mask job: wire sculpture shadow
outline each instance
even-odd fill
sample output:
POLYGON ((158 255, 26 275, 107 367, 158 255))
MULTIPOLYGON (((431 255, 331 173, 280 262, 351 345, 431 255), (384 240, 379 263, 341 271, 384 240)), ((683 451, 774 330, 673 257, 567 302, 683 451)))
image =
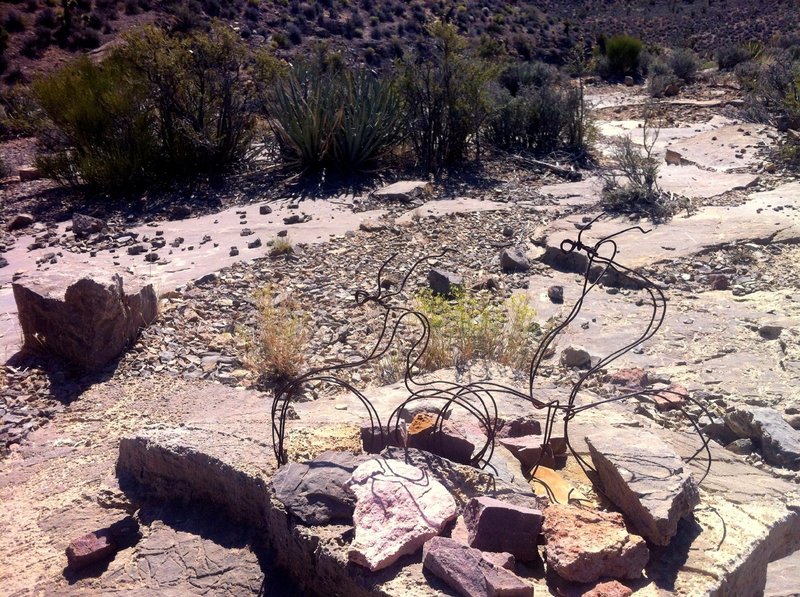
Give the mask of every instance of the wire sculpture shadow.
POLYGON ((567 448, 584 472, 595 471, 570 442, 569 425, 580 413, 609 403, 633 399, 644 401, 655 395, 676 397, 676 405, 701 439, 701 445, 687 461, 691 462, 704 452, 706 461, 701 483, 711 467, 710 439, 702 435, 698 420, 686 410, 682 401, 687 400, 713 423, 713 417, 703 404, 689 396, 670 390, 642 389, 579 405, 576 399, 588 380, 613 362, 653 337, 664 322, 666 314, 666 298, 660 287, 640 272, 629 268, 616 261, 619 237, 630 232, 649 233, 639 226, 632 226, 602 238, 593 244, 583 242, 583 234, 605 214, 601 214, 581 228, 575 240, 565 239, 559 247, 563 255, 584 254, 586 261, 581 293, 566 318, 544 335, 536 349, 529 367, 527 391, 486 380, 467 383, 437 379, 423 380, 414 373, 428 346, 431 336, 431 323, 424 314, 393 302, 404 290, 415 270, 427 260, 440 258, 453 251, 447 248, 438 254, 423 257, 414 262, 394 291, 384 289, 384 272, 398 254, 391 255, 378 270, 375 291, 356 290, 354 299, 357 306, 375 305, 382 313, 382 327, 369 354, 357 360, 313 369, 289 381, 275 391, 271 412, 273 448, 279 466, 288 462, 285 444, 290 403, 305 383, 323 382, 342 389, 358 399, 367 412, 370 424, 362 438, 368 451, 376 452, 389 445, 402 447, 406 445, 403 413, 417 402, 441 404, 436 412, 433 428, 434 435, 441 434, 448 410, 461 408, 478 423, 486 438, 482 445, 478 445, 469 463, 480 469, 490 465, 498 433, 503 423, 498 415, 498 401, 513 396, 530 402, 534 409, 547 411, 538 462, 528 471, 532 478, 545 458, 554 456, 550 447, 557 424, 563 422, 563 437, 567 448), (635 339, 592 364, 589 369, 581 374, 564 400, 541 401, 536 397, 535 384, 544 360, 557 336, 575 320, 591 292, 605 280, 630 280, 648 295, 650 312, 644 327, 635 339), (351 383, 337 376, 342 371, 361 367, 382 358, 392 349, 401 325, 407 322, 416 323, 416 332, 405 354, 404 386, 409 395, 391 413, 384 425, 375 407, 365 395, 351 383))

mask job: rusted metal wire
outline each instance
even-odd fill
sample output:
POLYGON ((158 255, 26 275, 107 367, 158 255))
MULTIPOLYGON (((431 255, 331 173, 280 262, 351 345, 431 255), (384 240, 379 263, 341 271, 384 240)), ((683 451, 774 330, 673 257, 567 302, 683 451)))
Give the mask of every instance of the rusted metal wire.
MULTIPOLYGON (((644 390, 622 394, 577 406, 577 397, 590 378, 627 353, 653 337, 664 322, 666 311, 666 298, 661 288, 640 272, 627 268, 616 261, 618 237, 631 232, 649 233, 639 226, 633 226, 603 238, 591 245, 583 243, 583 235, 603 214, 581 228, 575 240, 564 240, 560 247, 563 254, 584 253, 587 259, 580 296, 564 320, 545 334, 537 347, 530 364, 527 391, 489 381, 462 383, 452 381, 419 379, 413 374, 428 347, 431 336, 431 325, 424 313, 393 303, 393 299, 402 293, 414 272, 424 261, 444 257, 450 250, 422 258, 413 263, 397 288, 389 293, 382 285, 385 270, 397 256, 395 252, 377 271, 376 290, 371 293, 359 289, 355 293, 356 306, 373 305, 382 311, 382 326, 374 345, 368 355, 358 360, 314 369, 286 383, 275 392, 272 408, 272 436, 275 455, 279 465, 287 462, 285 443, 287 420, 292 399, 306 383, 322 382, 336 386, 356 397, 366 409, 370 423, 368 439, 378 450, 387 445, 405 445, 401 423, 403 414, 418 401, 440 405, 435 414, 434 431, 441 433, 447 412, 455 408, 462 409, 475 420, 485 435, 486 441, 476 449, 470 463, 482 469, 490 464, 501 423, 498 414, 498 401, 512 397, 528 400, 534 409, 547 411, 540 460, 529 472, 533 476, 544 458, 557 423, 562 421, 564 439, 569 451, 585 471, 594 470, 570 443, 569 424, 581 413, 608 403, 632 399, 647 400, 651 395, 678 394, 670 390, 644 390), (565 400, 542 401, 536 397, 535 384, 543 361, 556 337, 575 320, 588 296, 608 276, 626 280, 648 294, 651 311, 643 329, 635 339, 594 363, 575 382, 565 400), (417 332, 406 351, 404 382, 408 395, 389 416, 384 427, 376 409, 367 397, 351 383, 336 375, 344 370, 358 368, 384 357, 394 345, 400 326, 407 322, 416 323, 417 332)), ((702 435, 698 421, 681 406, 681 410, 701 439, 701 445, 689 460, 693 460, 704 452, 706 456, 704 479, 710 469, 711 459, 709 440, 702 435)), ((713 422, 712 416, 702 404, 690 397, 679 395, 696 406, 713 422)))

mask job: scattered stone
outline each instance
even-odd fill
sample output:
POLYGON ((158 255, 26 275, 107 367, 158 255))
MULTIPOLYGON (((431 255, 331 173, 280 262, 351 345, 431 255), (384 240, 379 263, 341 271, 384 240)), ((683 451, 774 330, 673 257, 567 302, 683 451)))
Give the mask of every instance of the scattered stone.
POLYGON ((442 421, 440 429, 436 427, 436 414, 428 412, 423 412, 415 415, 407 429, 407 443, 408 447, 424 450, 462 464, 468 464, 475 447, 452 423, 447 420, 442 421))
POLYGON ((649 559, 649 551, 645 542, 641 537, 627 533, 623 517, 619 513, 589 510, 567 505, 553 504, 544 511, 543 533, 546 540, 546 560, 548 567, 565 580, 582 583, 592 583, 602 578, 621 579, 639 579, 649 559))
POLYGON ((532 435, 541 435, 541 424, 537 419, 530 415, 525 415, 505 422, 502 426, 497 434, 497 438, 513 438, 532 435))
POLYGON ((741 438, 749 438, 759 445, 764 460, 770 464, 800 471, 800 432, 792 428, 781 416, 779 412, 771 408, 744 406, 735 408, 725 415, 725 422, 729 428, 741 438))
POLYGON ((87 371, 97 371, 117 357, 138 334, 139 330, 155 320, 158 309, 158 300, 152 285, 133 278, 126 280, 128 291, 123 287, 123 279, 119 274, 108 275, 98 271, 74 281, 68 274, 52 272, 12 283, 24 345, 33 350, 42 350, 61 357, 87 371))
POLYGON ((587 591, 582 593, 581 597, 629 597, 633 594, 633 590, 618 581, 614 580, 612 581, 596 583, 592 588, 587 591))
POLYGON ((451 297, 457 292, 463 288, 463 281, 461 276, 452 272, 436 268, 432 268, 428 274, 428 282, 431 289, 434 293, 447 297, 451 297))
POLYGON ((284 505, 291 512, 307 525, 322 525, 337 520, 350 521, 356 501, 347 485, 354 470, 369 457, 357 456, 347 452, 327 451, 305 464, 292 462, 282 467, 275 475, 272 482, 276 496, 284 505))
POLYGON ((439 534, 446 523, 454 519, 457 514, 457 506, 453 497, 441 483, 419 468, 394 459, 372 459, 358 466, 353 474, 349 485, 356 497, 356 504, 354 514, 355 537, 350 547, 349 559, 373 571, 388 567, 403 555, 415 553, 428 540, 439 534))
POLYGON ((101 219, 82 214, 76 213, 72 217, 72 229, 75 236, 79 238, 84 238, 107 229, 107 224, 101 219))
POLYGON ((243 237, 249 236, 255 233, 251 229, 247 228, 243 228, 240 232, 240 236, 243 237))
POLYGON ((8 262, 4 257, 0 257, 0 268, 2 268, 8 266, 8 262))
POLYGON ((188 218, 192 215, 192 210, 190 206, 184 204, 173 206, 170 215, 170 220, 182 220, 188 218))
POLYGON ((262 215, 268 215, 272 213, 272 209, 270 206, 266 205, 261 205, 259 208, 259 214, 262 215))
POLYGON ((629 388, 644 387, 648 385, 648 376, 646 371, 641 368, 631 368, 618 370, 610 374, 608 378, 609 383, 616 385, 620 385, 629 388))
POLYGON ((586 438, 594 465, 602 482, 604 493, 625 515, 638 532, 656 545, 667 545, 676 533, 680 519, 690 514, 699 503, 700 499, 698 487, 681 458, 664 442, 655 435, 646 431, 629 429, 623 430, 611 428, 589 434, 586 438))
POLYGON ((635 81, 633 77, 631 76, 625 76, 624 81, 624 85, 628 87, 631 87, 635 85, 635 81))
POLYGON ((500 289, 500 283, 494 276, 488 275, 483 277, 478 280, 471 286, 471 290, 476 291, 480 291, 484 290, 491 291, 496 291, 500 289))
POLYGON ((678 152, 670 149, 666 149, 665 158, 665 162, 669 165, 674 165, 681 166, 683 163, 682 155, 678 152))
POLYGON ((21 213, 12 217, 6 226, 7 231, 13 231, 25 228, 33 224, 35 219, 31 214, 25 213, 21 213))
POLYGON ((248 242, 247 245, 249 249, 254 249, 262 246, 262 243, 260 238, 256 238, 255 240, 251 241, 248 242))
POLYGON ((154 252, 150 252, 152 253, 148 253, 145 257, 145 261, 149 262, 150 263, 154 263, 158 261, 159 257, 158 253, 154 252))
POLYGON ((533 588, 511 572, 491 562, 479 550, 471 548, 453 539, 442 537, 434 537, 425 544, 423 552, 423 567, 442 580, 464 597, 486 597, 490 596, 507 597, 533 597, 533 588))
POLYGON ((672 384, 665 388, 650 396, 655 404, 656 409, 663 412, 680 408, 684 406, 687 400, 689 395, 688 391, 685 387, 678 384, 672 384))
POLYGON ((730 286, 729 280, 727 276, 723 274, 714 274, 709 276, 709 282, 712 290, 721 291, 728 290, 730 286))
POLYGON ((571 368, 589 368, 591 365, 591 356, 588 351, 582 348, 571 346, 569 346, 562 351, 560 361, 563 366, 571 368))
POLYGON ((116 547, 113 543, 108 529, 103 529, 86 534, 73 540, 66 549, 66 554, 68 562, 68 568, 73 571, 76 571, 98 562, 110 559, 117 551, 116 547))
POLYGON ((290 225, 302 223, 312 220, 310 215, 293 214, 293 215, 283 218, 283 223, 286 225, 290 225))
POLYGON ((39 169, 34 166, 26 165, 18 168, 18 175, 21 182, 27 182, 37 180, 43 178, 43 174, 39 169))
POLYGON ((374 196, 390 201, 398 201, 404 203, 409 203, 415 200, 427 197, 432 194, 432 186, 427 181, 398 181, 374 192, 374 196))
POLYGON ((370 219, 365 219, 367 220, 362 221, 359 226, 360 230, 371 233, 376 232, 383 231, 387 229, 387 224, 382 221, 370 219))
POLYGON ((127 248, 127 254, 132 256, 136 256, 146 252, 148 250, 144 246, 140 244, 135 244, 137 245, 132 245, 127 248))
POLYGON ((535 466, 540 465, 553 467, 565 461, 562 448, 563 444, 563 438, 553 438, 545 445, 541 434, 502 438, 499 439, 500 444, 509 450, 520 462, 524 470, 528 471, 535 466))
POLYGON ((233 257, 239 255, 239 251, 237 247, 233 246, 230 248, 229 255, 229 256, 233 257))
POLYGON ((502 235, 507 238, 509 238, 513 237, 514 233, 514 229, 510 226, 505 226, 502 230, 502 235))
POLYGON ((500 264, 502 269, 506 271, 528 271, 530 268, 530 261, 522 249, 514 247, 503 249, 500 254, 500 264))
POLYGON ((758 332, 761 337, 768 340, 775 340, 779 338, 783 330, 782 326, 774 325, 764 325, 758 328, 758 332))
POLYGON ((744 456, 751 454, 755 451, 755 447, 752 441, 748 438, 741 438, 733 441, 725 446, 726 449, 736 454, 744 456))
POLYGON ((463 512, 464 522, 468 532, 469 545, 482 551, 499 552, 508 552, 521 561, 530 561, 538 559, 537 539, 542 525, 542 513, 538 510, 518 506, 489 497, 484 496, 470 500, 463 512))
POLYGON ((555 304, 562 304, 564 301, 564 290, 563 286, 557 285, 553 285, 548 288, 547 294, 549 299, 555 304))

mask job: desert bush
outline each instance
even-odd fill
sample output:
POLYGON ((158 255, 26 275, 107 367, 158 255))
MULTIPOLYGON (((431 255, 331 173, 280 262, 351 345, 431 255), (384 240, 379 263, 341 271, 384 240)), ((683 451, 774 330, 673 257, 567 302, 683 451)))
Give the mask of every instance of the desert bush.
POLYGON ((732 70, 738 65, 751 59, 752 57, 749 51, 741 45, 729 44, 717 49, 716 58, 719 70, 732 70))
POLYGON ((671 88, 676 89, 680 82, 669 65, 659 58, 653 58, 649 64, 648 89, 648 93, 655 98, 660 98, 666 96, 671 88))
POLYGON ((253 100, 256 94, 244 74, 246 55, 241 41, 228 29, 215 25, 209 34, 196 33, 186 37, 171 37, 152 27, 127 36, 123 45, 97 66, 84 57, 35 83, 35 95, 47 116, 59 133, 61 143, 49 144, 39 161, 48 174, 63 182, 81 182, 103 189, 138 188, 174 176, 224 167, 240 159, 249 145, 254 124, 253 100))
POLYGON ((275 257, 292 254, 295 250, 291 241, 288 237, 284 236, 285 237, 277 237, 267 243, 270 246, 269 255, 275 257))
POLYGON ((11 8, 6 14, 2 22, 2 26, 8 33, 17 33, 25 30, 25 23, 21 13, 17 10, 11 8))
POLYGON ((284 159, 288 164, 307 170, 326 168, 341 170, 360 169, 372 164, 400 140, 402 117, 400 101, 390 81, 363 70, 353 70, 342 67, 327 68, 322 64, 296 66, 282 77, 267 96, 267 111, 284 159))
POLYGON ((101 65, 95 65, 87 57, 83 57, 34 84, 35 97, 49 119, 63 137, 63 144, 48 147, 48 151, 39 156, 37 163, 46 175, 68 185, 81 181, 102 188, 123 188, 130 185, 136 185, 150 176, 150 168, 158 149, 157 139, 154 133, 154 116, 148 104, 145 89, 129 76, 128 67, 117 57, 112 57, 101 65))
POLYGON ((767 57, 759 67, 745 72, 743 68, 737 72, 743 88, 747 90, 745 113, 750 119, 773 124, 781 130, 791 129, 800 130, 800 62, 792 62, 784 51, 767 57))
POLYGON ((180 174, 189 172, 222 168, 234 163, 242 158, 252 139, 256 101, 255 88, 247 75, 247 64, 250 58, 245 45, 231 29, 219 23, 214 23, 209 33, 194 33, 185 37, 175 38, 158 29, 150 27, 127 37, 125 46, 119 51, 119 58, 127 63, 134 76, 144 81, 149 99, 157 116, 158 134, 164 154, 162 169, 180 174))
POLYGON ((459 291, 449 300, 426 289, 418 293, 414 301, 414 308, 425 316, 430 327, 430 336, 427 348, 416 364, 423 370, 430 371, 453 366, 460 367, 475 359, 489 359, 517 368, 523 367, 530 359, 534 336, 540 331, 535 319, 535 311, 523 296, 518 295, 501 304, 494 303, 487 293, 473 294, 459 291))
POLYGON ((617 141, 612 150, 610 168, 600 176, 603 180, 602 199, 605 209, 611 212, 648 216, 655 221, 667 219, 674 213, 676 207, 672 198, 659 187, 658 182, 659 161, 654 155, 654 148, 660 129, 651 127, 647 117, 642 130, 642 145, 637 145, 629 135, 617 141))
POLYGON ((635 75, 639 65, 639 59, 642 48, 642 42, 636 38, 626 35, 617 35, 606 40, 605 45, 605 56, 608 61, 608 70, 610 75, 617 76, 635 75))
MULTIPOLYGON (((478 141, 478 131, 489 113, 488 85, 494 74, 493 69, 485 62, 467 53, 465 40, 459 36, 453 26, 437 23, 430 27, 432 46, 428 52, 418 52, 416 57, 402 65, 400 86, 407 110, 407 130, 419 165, 428 171, 437 171, 446 166, 459 162, 465 158, 470 140, 478 141)), ((480 148, 477 144, 476 158, 479 158, 480 148)))
POLYGON ((297 376, 305 362, 305 350, 310 336, 307 319, 303 314, 297 301, 291 296, 276 295, 274 288, 266 287, 256 295, 257 320, 256 327, 248 343, 246 362, 256 372, 270 380, 280 382, 297 376))
POLYGON ((668 64, 673 74, 679 79, 686 83, 692 83, 699 67, 700 63, 696 55, 691 50, 683 49, 677 49, 671 53, 668 59, 668 64))

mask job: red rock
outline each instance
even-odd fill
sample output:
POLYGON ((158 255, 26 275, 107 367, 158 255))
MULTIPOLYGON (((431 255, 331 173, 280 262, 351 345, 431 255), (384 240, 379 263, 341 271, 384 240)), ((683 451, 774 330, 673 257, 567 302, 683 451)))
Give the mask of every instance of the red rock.
POLYGON ((498 552, 507 552, 524 561, 528 561, 538 559, 537 540, 542 524, 542 515, 540 511, 515 505, 489 497, 484 496, 469 500, 463 515, 470 546, 483 551, 498 552))
POLYGON ((442 537, 434 537, 424 545, 423 567, 441 579, 460 594, 469 597, 533 597, 533 587, 512 573, 494 564, 485 558, 481 551, 464 545, 455 540, 442 537))
POLYGON ((688 390, 683 386, 676 384, 672 384, 667 388, 652 396, 657 410, 664 411, 673 410, 682 407, 685 403, 689 395, 688 390))
POLYGON ((553 504, 545 510, 543 530, 546 540, 546 560, 548 567, 565 580, 582 583, 595 582, 601 578, 622 579, 639 579, 649 558, 649 551, 645 542, 641 537, 628 533, 622 516, 617 513, 588 510, 566 505, 553 504))
POLYGON ((28 227, 34 223, 35 219, 31 214, 25 213, 20 213, 12 217, 6 225, 6 229, 9 231, 13 231, 28 227))
POLYGON ((436 454, 454 462, 465 464, 469 463, 475 447, 455 425, 446 420, 442 421, 441 428, 437 428, 435 414, 428 412, 422 412, 414 416, 408 428, 407 435, 407 443, 408 447, 427 451, 436 454))
POLYGON ((630 597, 633 593, 632 589, 615 580, 613 581, 598 583, 586 592, 582 593, 582 597, 630 597))
POLYGON ((727 290, 729 287, 729 281, 727 277, 723 274, 714 274, 709 276, 709 280, 712 290, 719 290, 717 291, 727 290))
POLYGON ((110 536, 108 529, 101 530, 89 533, 72 541, 66 549, 66 553, 68 561, 68 567, 72 570, 78 570, 95 563, 108 559, 115 554, 117 550, 110 536))
POLYGON ((609 374, 608 381, 613 384, 633 388, 646 386, 648 382, 647 372, 641 368, 632 368, 628 369, 622 369, 609 374))

